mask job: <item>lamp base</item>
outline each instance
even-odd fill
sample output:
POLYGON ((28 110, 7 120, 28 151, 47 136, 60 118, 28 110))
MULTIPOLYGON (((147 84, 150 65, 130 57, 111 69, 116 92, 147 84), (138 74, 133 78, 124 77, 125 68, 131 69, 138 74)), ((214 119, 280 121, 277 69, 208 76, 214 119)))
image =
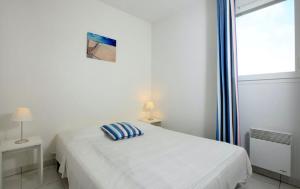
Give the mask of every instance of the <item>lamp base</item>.
POLYGON ((15 140, 15 144, 21 144, 29 142, 29 140, 27 139, 21 139, 16 141, 15 140))

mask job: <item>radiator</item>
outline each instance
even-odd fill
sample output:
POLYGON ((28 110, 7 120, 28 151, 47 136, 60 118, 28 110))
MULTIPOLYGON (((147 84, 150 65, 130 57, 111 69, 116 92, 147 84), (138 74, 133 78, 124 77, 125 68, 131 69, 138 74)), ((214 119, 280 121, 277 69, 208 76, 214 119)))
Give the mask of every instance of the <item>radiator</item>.
POLYGON ((259 167, 278 173, 282 175, 291 176, 291 153, 292 139, 292 135, 288 133, 280 133, 280 132, 257 129, 252 128, 254 129, 250 129, 250 158, 252 165, 259 167))

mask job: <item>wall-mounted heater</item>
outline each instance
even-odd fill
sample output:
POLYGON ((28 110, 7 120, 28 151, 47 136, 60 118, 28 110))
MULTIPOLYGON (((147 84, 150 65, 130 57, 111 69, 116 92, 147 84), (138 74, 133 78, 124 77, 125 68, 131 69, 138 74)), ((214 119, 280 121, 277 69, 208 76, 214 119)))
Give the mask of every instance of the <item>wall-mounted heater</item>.
POLYGON ((250 158, 252 165, 259 167, 278 173, 282 175, 291 176, 291 155, 292 135, 288 133, 283 133, 272 131, 258 129, 250 129, 250 158))

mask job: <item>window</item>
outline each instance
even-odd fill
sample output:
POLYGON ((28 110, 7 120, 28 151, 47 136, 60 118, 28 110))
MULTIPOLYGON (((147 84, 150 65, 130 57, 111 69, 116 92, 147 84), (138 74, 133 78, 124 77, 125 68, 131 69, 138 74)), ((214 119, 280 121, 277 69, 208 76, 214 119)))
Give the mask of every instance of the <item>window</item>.
POLYGON ((286 0, 254 11, 237 17, 237 21, 236 25, 237 31, 237 41, 238 63, 238 68, 239 76, 262 74, 270 74, 286 72, 296 72, 295 55, 295 27, 294 4, 294 0, 286 0))

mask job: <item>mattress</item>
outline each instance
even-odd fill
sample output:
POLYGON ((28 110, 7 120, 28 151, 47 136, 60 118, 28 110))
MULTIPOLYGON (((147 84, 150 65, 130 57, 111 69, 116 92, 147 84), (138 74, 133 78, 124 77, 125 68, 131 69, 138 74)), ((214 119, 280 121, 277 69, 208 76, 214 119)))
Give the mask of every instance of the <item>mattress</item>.
POLYGON ((238 183, 245 183, 247 179, 252 173, 251 165, 247 153, 243 148, 225 143, 203 138, 172 131, 140 122, 130 122, 142 130, 145 134, 142 136, 118 141, 114 141, 107 137, 99 127, 93 126, 62 133, 57 136, 56 145, 56 158, 60 165, 59 171, 63 176, 68 178, 70 189, 193 189, 234 189, 238 183))

